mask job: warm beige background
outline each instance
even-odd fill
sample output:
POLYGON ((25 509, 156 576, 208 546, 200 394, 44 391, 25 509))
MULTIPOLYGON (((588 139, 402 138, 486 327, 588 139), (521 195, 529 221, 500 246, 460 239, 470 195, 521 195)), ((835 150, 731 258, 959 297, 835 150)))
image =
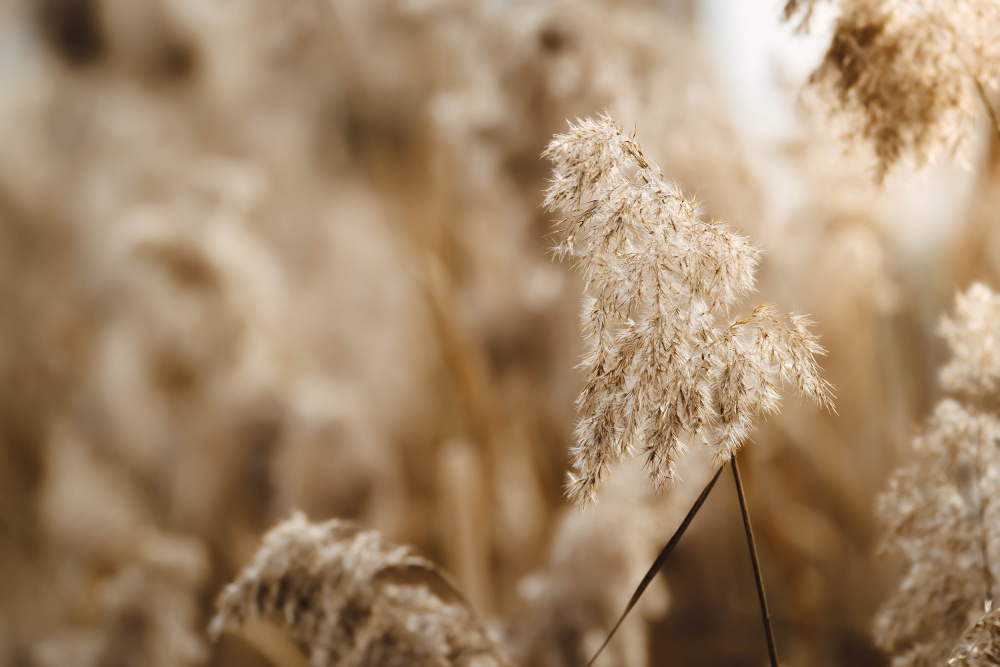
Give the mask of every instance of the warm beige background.
MULTIPOLYGON (((943 351, 934 326, 956 290, 975 279, 997 286, 997 142, 976 144, 963 167, 897 173, 878 191, 864 154, 847 155, 823 117, 793 104, 824 26, 801 49, 779 21, 781 3, 441 0, 0 0, 0 664, 49 667, 267 664, 239 638, 209 646, 203 635, 215 595, 250 558, 264 529, 299 507, 314 518, 353 517, 447 566, 522 665, 577 665, 593 649, 711 471, 696 451, 681 484, 662 497, 645 492, 640 471, 619 472, 598 509, 581 515, 561 498, 577 390, 579 277, 546 255, 552 218, 539 208, 548 168, 538 156, 565 119, 612 109, 662 169, 764 247, 760 300, 811 314, 830 354, 823 363, 838 395, 838 416, 793 401, 764 425, 741 458, 783 660, 786 665, 885 665, 870 641, 870 618, 899 577, 899 563, 876 560, 875 498, 940 392, 934 376, 943 351)), ((735 494, 724 477, 649 597, 610 649, 607 664, 761 665, 764 646, 735 494)))

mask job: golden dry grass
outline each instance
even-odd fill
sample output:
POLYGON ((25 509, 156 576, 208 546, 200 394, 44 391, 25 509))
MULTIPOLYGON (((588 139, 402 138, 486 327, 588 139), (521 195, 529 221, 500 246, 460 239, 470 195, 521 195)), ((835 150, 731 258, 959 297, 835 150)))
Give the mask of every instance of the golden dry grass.
MULTIPOLYGON (((504 656, 522 666, 585 665, 712 471, 712 451, 693 445, 668 493, 650 493, 640 461, 609 477, 595 506, 581 513, 564 498, 578 394, 586 385, 578 308, 585 280, 552 258, 556 217, 542 208, 552 166, 540 156, 567 121, 611 111, 667 178, 764 250, 751 299, 808 314, 827 354, 821 377, 837 388, 837 414, 791 399, 758 426, 740 459, 783 665, 883 665, 893 656, 876 648, 872 620, 906 573, 907 559, 875 557, 884 530, 875 507, 893 471, 913 458, 911 442, 945 392, 936 373, 950 357, 937 323, 972 282, 1000 286, 1000 237, 996 232, 1000 153, 975 82, 993 105, 997 24, 989 2, 838 2, 831 48, 813 78, 820 108, 804 109, 792 139, 762 147, 740 133, 739 113, 712 68, 693 2, 381 0, 0 0, 0 664, 57 667, 301 664, 306 657, 272 624, 207 639, 216 597, 252 561, 267 530, 301 510, 315 523, 348 519, 448 571, 504 656), (968 172, 909 169, 966 141, 968 172), (886 23, 865 42, 865 26, 886 23)), ((605 665, 760 665, 766 653, 737 500, 729 484, 720 484, 602 660, 605 665)), ((445 618, 427 633, 462 644, 467 608, 406 582, 368 605, 401 624, 445 618)), ((966 661, 988 654, 989 616, 960 641, 961 619, 943 633, 966 661)), ((988 337, 959 356, 987 373, 997 339, 988 337)))

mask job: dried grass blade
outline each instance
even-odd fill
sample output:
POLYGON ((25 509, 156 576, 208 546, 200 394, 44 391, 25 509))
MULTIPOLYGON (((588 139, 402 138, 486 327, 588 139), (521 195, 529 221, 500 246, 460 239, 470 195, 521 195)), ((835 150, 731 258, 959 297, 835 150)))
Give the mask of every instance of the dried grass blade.
POLYGON ((641 581, 622 614, 600 647, 588 663, 586 667, 591 667, 609 643, 627 616, 634 607, 655 576, 659 572, 704 503, 722 472, 724 463, 707 484, 675 532, 671 537, 641 581))
POLYGON ((778 667, 778 660, 770 613, 767 604, 764 586, 759 564, 759 560, 745 497, 744 490, 741 480, 736 456, 734 455, 730 460, 740 505, 743 522, 757 590, 771 667, 778 667))
POLYGON ((978 78, 973 78, 980 98, 983 104, 991 124, 998 137, 1000 137, 1000 122, 991 103, 988 95, 982 83, 978 78))

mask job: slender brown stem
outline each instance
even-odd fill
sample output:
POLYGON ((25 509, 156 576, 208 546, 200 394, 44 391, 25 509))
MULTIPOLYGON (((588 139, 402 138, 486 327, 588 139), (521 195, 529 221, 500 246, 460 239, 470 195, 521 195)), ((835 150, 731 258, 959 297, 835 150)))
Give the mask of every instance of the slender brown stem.
POLYGON ((763 582, 759 566, 758 557, 747 507, 743 488, 735 454, 730 460, 739 501, 758 594, 771 667, 778 667, 778 662, 770 614, 767 605, 763 582))
POLYGON ((991 103, 985 89, 979 79, 974 77, 975 84, 981 100, 985 108, 993 128, 1000 138, 1000 121, 997 117, 996 112, 991 103))
POLYGON ((985 526, 984 498, 980 489, 976 488, 979 495, 979 508, 978 508, 980 528, 980 538, 981 554, 983 561, 984 576, 985 582, 985 602, 990 603, 993 599, 993 578, 989 562, 988 545, 985 526))
POLYGON ((994 584, 989 558, 985 511, 986 496, 983 491, 981 484, 981 480, 983 476, 982 443, 980 442, 977 447, 974 469, 978 505, 979 535, 985 582, 985 592, 986 596, 984 601, 988 604, 992 601, 994 584))
POLYGON ((722 472, 724 465, 717 470, 668 542, 645 575, 634 593, 621 616, 600 647, 588 663, 586 667, 591 667, 606 647, 626 617, 638 601, 643 593, 663 566, 671 553, 679 542, 684 533, 706 500, 709 494, 722 472))
MULTIPOLYGON (((993 601, 994 579, 990 565, 989 550, 989 541, 987 533, 986 510, 987 496, 981 484, 986 472, 986 464, 984 460, 984 443, 982 438, 977 438, 973 463, 974 486, 976 491, 978 527, 978 535, 981 553, 985 590, 984 603, 988 606, 993 601)), ((986 411, 990 409, 984 396, 981 392, 976 398, 976 406, 979 410, 986 411)))

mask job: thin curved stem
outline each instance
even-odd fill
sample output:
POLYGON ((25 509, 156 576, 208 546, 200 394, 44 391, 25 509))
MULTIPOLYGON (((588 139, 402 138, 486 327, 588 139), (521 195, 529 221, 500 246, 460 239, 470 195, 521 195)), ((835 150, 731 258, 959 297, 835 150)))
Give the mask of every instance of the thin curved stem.
POLYGON ((985 583, 985 602, 988 606, 993 601, 994 578, 990 567, 988 542, 985 513, 986 497, 982 488, 981 481, 984 474, 982 456, 982 443, 980 442, 977 447, 974 470, 975 474, 975 483, 977 496, 979 529, 979 536, 985 583))
POLYGON ((978 93, 993 127, 999 138, 1000 136, 1000 122, 985 90, 978 78, 974 77, 973 76, 978 93))
POLYGON ((758 557, 754 538, 736 458, 735 453, 730 460, 740 505, 749 550, 758 594, 770 661, 771 667, 778 667, 778 662, 770 613, 768 609, 762 578, 759 566, 758 557))
POLYGON ((724 465, 717 470, 715 474, 707 484, 679 526, 643 578, 617 622, 597 651, 587 664, 587 667, 591 667, 603 651, 646 589, 663 566, 690 524, 704 503, 723 470, 724 465))

